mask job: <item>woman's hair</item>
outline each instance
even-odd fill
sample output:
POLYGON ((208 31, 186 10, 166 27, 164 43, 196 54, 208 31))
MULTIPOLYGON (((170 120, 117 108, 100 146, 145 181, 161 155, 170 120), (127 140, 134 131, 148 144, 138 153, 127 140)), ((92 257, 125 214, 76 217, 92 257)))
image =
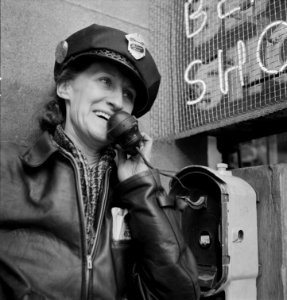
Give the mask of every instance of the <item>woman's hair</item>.
POLYGON ((64 123, 66 118, 66 111, 65 100, 57 95, 57 86, 62 83, 72 80, 80 73, 86 70, 93 62, 90 58, 82 57, 70 63, 55 79, 55 86, 51 94, 51 100, 44 105, 43 110, 39 119, 39 123, 40 127, 43 131, 47 131, 53 133, 58 125, 64 123))

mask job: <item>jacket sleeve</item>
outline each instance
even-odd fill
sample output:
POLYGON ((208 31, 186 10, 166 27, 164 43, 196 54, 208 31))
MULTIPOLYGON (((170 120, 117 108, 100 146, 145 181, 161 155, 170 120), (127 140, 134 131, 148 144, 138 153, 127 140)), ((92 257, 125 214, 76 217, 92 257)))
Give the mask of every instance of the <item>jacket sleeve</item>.
POLYGON ((136 264, 134 268, 133 278, 138 294, 134 299, 165 299, 176 300, 187 299, 191 300, 195 299, 199 299, 199 288, 197 280, 197 272, 195 260, 192 253, 185 243, 180 229, 180 225, 178 221, 173 199, 169 199, 161 185, 159 175, 156 170, 148 170, 132 177, 119 184, 116 191, 116 195, 120 198, 121 204, 128 209, 129 213, 128 223, 130 227, 132 237, 136 245, 136 264))

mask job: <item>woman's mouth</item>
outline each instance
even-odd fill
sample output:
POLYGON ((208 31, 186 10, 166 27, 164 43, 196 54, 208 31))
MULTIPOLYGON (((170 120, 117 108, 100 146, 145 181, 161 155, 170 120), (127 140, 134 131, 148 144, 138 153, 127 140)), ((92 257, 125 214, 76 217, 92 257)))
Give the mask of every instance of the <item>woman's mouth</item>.
POLYGON ((106 120, 107 122, 109 120, 110 116, 110 115, 102 111, 94 111, 95 114, 99 117, 106 120))

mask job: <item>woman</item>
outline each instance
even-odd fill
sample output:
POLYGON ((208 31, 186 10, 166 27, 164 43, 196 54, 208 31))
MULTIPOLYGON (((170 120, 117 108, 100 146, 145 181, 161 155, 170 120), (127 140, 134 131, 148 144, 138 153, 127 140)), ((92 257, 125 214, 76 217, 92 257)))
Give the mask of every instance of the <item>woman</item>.
MULTIPOLYGON (((176 212, 173 200, 167 197, 161 185, 157 171, 149 169, 140 156, 129 156, 118 147, 112 149, 107 133, 107 121, 116 112, 123 111, 140 117, 150 109, 156 97, 161 77, 154 62, 139 35, 125 33, 116 29, 94 24, 75 33, 57 46, 54 72, 56 85, 56 98, 48 104, 40 122, 44 133, 34 145, 26 151, 10 145, 1 146, 0 255, 0 299, 177 299, 198 299, 199 295, 196 266, 193 256, 184 243, 176 217, 176 212)), ((145 157, 150 158, 153 140, 144 133, 140 148, 145 157)))

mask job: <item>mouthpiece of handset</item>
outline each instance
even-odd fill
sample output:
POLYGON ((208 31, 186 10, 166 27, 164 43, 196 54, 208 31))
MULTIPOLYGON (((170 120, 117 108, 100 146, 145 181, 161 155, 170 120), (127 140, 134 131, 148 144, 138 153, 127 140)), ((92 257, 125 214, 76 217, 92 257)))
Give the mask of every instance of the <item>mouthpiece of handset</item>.
POLYGON ((110 117, 108 121, 107 127, 108 133, 108 137, 114 144, 119 144, 122 149, 126 152, 131 155, 136 155, 138 152, 136 148, 140 146, 140 143, 142 139, 142 135, 140 133, 138 127, 138 123, 137 119, 128 113, 123 111, 119 111, 110 117))

